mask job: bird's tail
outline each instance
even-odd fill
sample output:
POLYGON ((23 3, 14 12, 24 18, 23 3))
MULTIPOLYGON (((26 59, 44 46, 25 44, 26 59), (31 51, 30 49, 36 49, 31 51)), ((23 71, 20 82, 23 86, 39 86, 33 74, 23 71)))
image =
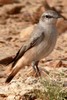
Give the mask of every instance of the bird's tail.
POLYGON ((20 69, 19 67, 14 67, 16 68, 13 68, 11 72, 7 78, 5 82, 8 83, 10 82, 20 69))
POLYGON ((20 59, 17 63, 12 69, 10 73, 5 82, 8 83, 12 80, 15 75, 19 72, 19 70, 28 64, 27 60, 23 57, 23 58, 20 59))

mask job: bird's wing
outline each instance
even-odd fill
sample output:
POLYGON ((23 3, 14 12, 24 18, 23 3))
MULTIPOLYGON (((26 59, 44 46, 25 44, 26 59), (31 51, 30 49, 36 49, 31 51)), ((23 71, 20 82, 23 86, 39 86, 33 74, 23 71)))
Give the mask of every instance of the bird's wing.
POLYGON ((26 41, 28 42, 22 46, 17 53, 12 62, 13 62, 12 67, 14 67, 14 66, 18 60, 19 59, 23 56, 26 51, 33 47, 37 45, 43 40, 44 36, 44 32, 42 30, 38 29, 37 30, 33 32, 29 40, 30 41, 26 41))

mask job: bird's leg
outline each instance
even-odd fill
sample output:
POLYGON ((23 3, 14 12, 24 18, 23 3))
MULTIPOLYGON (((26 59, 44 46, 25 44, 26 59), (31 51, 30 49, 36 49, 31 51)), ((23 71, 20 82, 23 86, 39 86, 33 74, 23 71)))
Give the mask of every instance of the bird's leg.
POLYGON ((39 61, 34 61, 32 64, 32 66, 34 70, 35 71, 37 76, 40 76, 41 74, 39 69, 38 66, 39 61))
POLYGON ((38 66, 39 61, 36 61, 35 64, 36 70, 39 76, 41 76, 40 70, 38 66))
POLYGON ((32 62, 32 66, 35 72, 36 72, 35 63, 36 62, 32 62))
POLYGON ((32 66, 35 72, 36 72, 36 76, 41 76, 41 71, 45 72, 48 76, 49 75, 49 71, 48 71, 44 68, 40 68, 39 70, 38 65, 39 61, 34 61, 32 64, 32 66))

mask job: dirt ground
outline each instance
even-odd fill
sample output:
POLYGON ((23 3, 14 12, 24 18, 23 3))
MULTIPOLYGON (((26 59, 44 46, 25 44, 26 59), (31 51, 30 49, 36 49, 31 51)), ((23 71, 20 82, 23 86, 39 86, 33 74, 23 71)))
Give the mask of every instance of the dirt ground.
MULTIPOLYGON (((9 84, 5 84, 5 81, 8 75, 8 73, 5 73, 6 69, 11 65, 7 66, 5 65, 5 61, 8 62, 16 53, 23 44, 24 44, 25 40, 22 39, 23 34, 24 36, 23 29, 27 30, 25 29, 30 26, 33 25, 33 19, 32 17, 33 15, 36 11, 38 7, 40 7, 43 0, 19 0, 19 3, 7 4, 6 6, 5 4, 0 6, 0 62, 1 60, 3 64, 0 64, 0 100, 56 100, 56 99, 47 99, 37 98, 39 97, 34 94, 33 94, 33 97, 29 97, 31 96, 27 94, 34 93, 35 92, 31 92, 36 89, 36 90, 40 90, 42 88, 41 84, 42 85, 39 81, 40 79, 39 77, 35 77, 35 73, 32 68, 31 66, 27 66, 19 72, 16 76, 9 84), (5 60, 2 59, 7 59, 7 61, 5 60)), ((58 34, 58 37, 55 49, 54 50, 48 57, 40 61, 39 67, 44 69, 45 68, 49 73, 49 75, 47 75, 42 69, 42 76, 46 79, 50 79, 63 83, 64 87, 63 89, 67 90, 67 31, 65 30, 66 31, 62 32, 60 36, 58 34), (64 75, 61 75, 62 74, 64 75)), ((67 96, 66 94, 65 99, 60 99, 61 100, 67 100, 67 96)), ((57 100, 60 100, 58 98, 57 100)), ((67 91, 66 92, 67 94, 67 91)))

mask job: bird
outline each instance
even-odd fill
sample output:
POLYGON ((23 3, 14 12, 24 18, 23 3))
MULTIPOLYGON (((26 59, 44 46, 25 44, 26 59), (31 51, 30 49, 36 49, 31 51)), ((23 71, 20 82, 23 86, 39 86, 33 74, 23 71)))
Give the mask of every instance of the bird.
POLYGON ((37 25, 32 32, 30 38, 25 42, 23 46, 21 46, 21 47, 14 58, 11 63, 12 63, 11 69, 12 67, 12 69, 5 82, 8 83, 9 83, 20 70, 21 69, 25 66, 30 65, 28 64, 32 64, 32 66, 36 72, 37 69, 37 74, 38 72, 40 76, 40 71, 38 65, 40 60, 48 56, 53 50, 55 46, 57 39, 58 32, 57 31, 56 24, 58 19, 62 17, 55 11, 53 10, 48 10, 44 12, 41 16, 37 25))

